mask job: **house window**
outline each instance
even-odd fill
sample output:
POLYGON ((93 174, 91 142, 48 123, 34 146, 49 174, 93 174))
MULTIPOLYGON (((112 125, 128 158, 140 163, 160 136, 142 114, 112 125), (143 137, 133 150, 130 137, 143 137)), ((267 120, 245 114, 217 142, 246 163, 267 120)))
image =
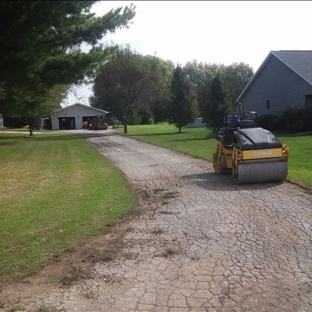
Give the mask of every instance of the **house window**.
POLYGON ((305 95, 305 108, 307 109, 311 109, 312 107, 312 95, 305 95))
POLYGON ((270 99, 266 99, 266 109, 270 109, 270 99))

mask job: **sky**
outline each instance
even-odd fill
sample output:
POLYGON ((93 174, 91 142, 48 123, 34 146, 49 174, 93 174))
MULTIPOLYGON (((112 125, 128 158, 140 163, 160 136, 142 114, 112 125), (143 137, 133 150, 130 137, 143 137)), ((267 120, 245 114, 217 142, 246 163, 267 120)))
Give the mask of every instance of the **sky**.
MULTIPOLYGON (((243 62, 251 66, 255 72, 267 56, 271 50, 312 50, 312 42, 311 38, 312 28, 311 21, 312 1, 100 1, 92 6, 92 12, 101 17, 112 9, 129 6, 133 3, 136 7, 136 14, 128 28, 121 28, 103 38, 102 43, 129 44, 132 49, 144 55, 155 55, 165 60, 171 60, 175 65, 179 64, 183 66, 187 62, 195 61, 210 64, 214 63, 227 65, 243 62)), ((64 102, 63 106, 78 103, 89 105, 89 98, 92 94, 92 85, 84 86, 76 88, 64 102)))

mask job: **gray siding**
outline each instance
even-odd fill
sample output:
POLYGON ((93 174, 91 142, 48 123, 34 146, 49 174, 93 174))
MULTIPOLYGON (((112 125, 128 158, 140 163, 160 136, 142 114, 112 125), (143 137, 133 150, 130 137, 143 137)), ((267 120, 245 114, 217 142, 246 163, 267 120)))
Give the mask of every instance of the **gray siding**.
POLYGON ((242 102, 244 111, 256 111, 259 116, 265 114, 276 114, 286 109, 284 108, 295 106, 293 107, 304 108, 305 106, 305 95, 312 94, 312 86, 274 56, 271 56, 261 71, 251 84, 247 90, 245 90, 245 94, 241 97, 240 102, 242 102), (266 100, 270 99, 270 108, 266 109, 266 100))

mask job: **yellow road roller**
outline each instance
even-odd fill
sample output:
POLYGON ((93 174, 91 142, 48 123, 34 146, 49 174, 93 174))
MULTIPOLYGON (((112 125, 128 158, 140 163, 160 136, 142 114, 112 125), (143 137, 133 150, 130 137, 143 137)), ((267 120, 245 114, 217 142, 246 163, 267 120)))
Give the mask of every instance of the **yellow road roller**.
POLYGON ((223 127, 216 136, 215 149, 213 156, 213 165, 215 173, 232 172, 233 180, 239 184, 271 182, 283 181, 286 180, 288 173, 288 167, 289 149, 287 145, 282 143, 273 133, 260 127, 256 127, 255 119, 257 115, 256 112, 240 112, 225 117, 223 127))

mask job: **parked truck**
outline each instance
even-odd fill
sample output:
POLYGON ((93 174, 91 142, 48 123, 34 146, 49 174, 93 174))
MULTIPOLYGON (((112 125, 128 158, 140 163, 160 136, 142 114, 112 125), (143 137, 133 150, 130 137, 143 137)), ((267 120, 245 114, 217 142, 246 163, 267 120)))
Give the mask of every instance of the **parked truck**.
POLYGON ((96 115, 98 116, 94 116, 92 120, 90 120, 89 129, 92 130, 107 130, 108 126, 107 124, 105 115, 96 115))

